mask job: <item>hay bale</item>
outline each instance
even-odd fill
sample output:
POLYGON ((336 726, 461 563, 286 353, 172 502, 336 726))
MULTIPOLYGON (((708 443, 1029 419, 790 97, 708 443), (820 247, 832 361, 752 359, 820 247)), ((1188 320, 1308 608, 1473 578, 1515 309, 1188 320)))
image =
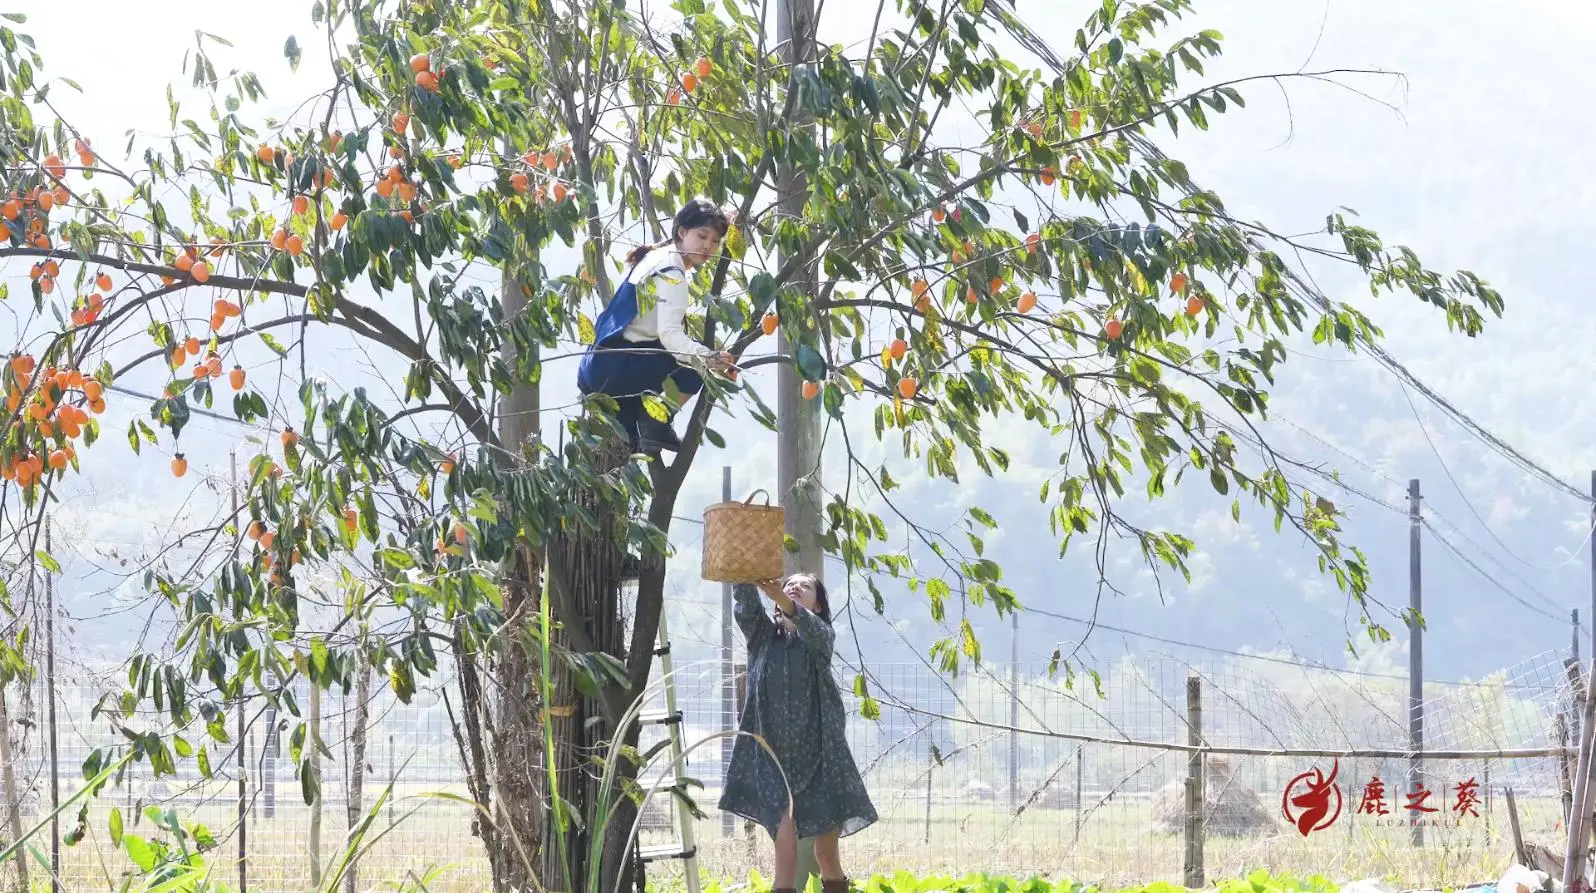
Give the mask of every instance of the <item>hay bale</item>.
MULTIPOLYGON (((1240 837, 1271 833, 1277 830, 1275 816, 1260 797, 1235 778, 1232 765, 1221 756, 1208 757, 1205 774, 1204 828, 1207 836, 1240 837)), ((1186 818, 1185 803, 1185 778, 1170 781, 1153 796, 1153 816, 1152 829, 1155 833, 1178 834, 1183 832, 1186 818)))
POLYGON ((962 800, 984 803, 992 802, 997 799, 997 793, 993 786, 978 778, 972 778, 959 793, 962 800))
POLYGON ((1045 809, 1076 809, 1079 805, 1073 778, 1067 779, 1055 779, 1043 789, 1037 799, 1038 806, 1045 809))

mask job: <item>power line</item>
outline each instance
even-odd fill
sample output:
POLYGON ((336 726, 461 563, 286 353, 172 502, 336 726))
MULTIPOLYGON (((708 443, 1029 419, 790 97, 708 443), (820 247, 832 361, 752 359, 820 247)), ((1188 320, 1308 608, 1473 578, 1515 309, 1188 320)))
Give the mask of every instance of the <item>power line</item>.
MULTIPOLYGON (((1486 579, 1510 598, 1526 608, 1538 614, 1562 622, 1565 618, 1550 613, 1530 603, 1498 581, 1465 556, 1462 551, 1440 534, 1433 525, 1425 521, 1425 525, 1438 540, 1450 551, 1478 574, 1486 579)), ((1345 490, 1391 511, 1405 515, 1406 512, 1389 502, 1371 494, 1365 493, 1325 472, 1306 465, 1298 465, 1304 469, 1332 483, 1345 490)), ((189 411, 193 414, 254 430, 261 430, 262 426, 252 425, 236 418, 198 407, 191 406, 189 411)), ((1367 469, 1389 480, 1389 476, 1375 469, 1366 462, 1342 449, 1331 444, 1292 422, 1285 420, 1293 427, 1307 434, 1326 446, 1338 452, 1367 469)), ((107 389, 126 396, 149 400, 158 399, 153 396, 118 385, 113 384, 107 389)), ((1555 607, 1556 603, 1543 593, 1514 575, 1518 581, 1532 591, 1546 603, 1555 607)), ((1435 516, 1453 528, 1466 540, 1477 546, 1457 525, 1436 514, 1435 516)), ((685 516, 673 515, 673 520, 702 525, 702 520, 685 516)), ((1201 648, 1206 647, 1187 643, 1178 643, 1190 647, 1201 648)), ((1457 487, 1457 482, 1453 480, 1453 485, 1462 496, 1462 490, 1457 487)), ((1244 656, 1248 655, 1232 652, 1223 652, 1244 656)), ((1451 472, 1447 470, 1447 476, 1451 480, 1451 472)), ((1446 470, 1444 460, 1441 467, 1446 470)), ((1427 442, 1429 437, 1426 431, 1425 435, 1427 442)), ((1469 505, 1470 511, 1474 511, 1472 505, 1469 505)), ((1465 505, 1469 501, 1464 497, 1465 505)), ((1420 425, 1422 431, 1423 425, 1421 420, 1420 425)), ((1434 446, 1432 442, 1431 447, 1434 452, 1434 446)), ((1477 511, 1474 516, 1479 517, 1477 511)), ((1413 408, 1410 400, 1410 408, 1413 408)), ((834 556, 827 556, 834 559, 834 556)))
MULTIPOLYGON (((1022 611, 1054 619, 1075 623, 1164 644, 1244 659, 1360 677, 1401 681, 1409 679, 1406 675, 1337 668, 1318 662, 1301 659, 1236 651, 1205 644, 1179 640, 1137 630, 1120 627, 1090 619, 1071 616, 1033 607, 1021 607, 1022 611)), ((1425 680, 1437 684, 1470 687, 1485 687, 1488 683, 1453 680, 1425 680)), ((1509 688, 1543 688, 1548 686, 1530 683, 1503 683, 1509 688)))
MULTIPOLYGON (((1474 506, 1451 471, 1446 461, 1435 444, 1406 387, 1399 382, 1399 386, 1412 415, 1432 453, 1435 457, 1443 472, 1467 508, 1495 543, 1508 555, 1525 566, 1541 570, 1552 570, 1570 563, 1573 558, 1551 567, 1543 567, 1520 556, 1499 537, 1474 506)), ((1461 528, 1451 525, 1461 533, 1461 528)), ((1596 531, 1596 523, 1590 528, 1596 531)))
MULTIPOLYGON (((1373 494, 1367 493, 1320 469, 1301 463, 1293 464, 1348 492, 1402 517, 1407 517, 1409 511, 1373 494)), ((1400 483, 1389 475, 1373 466, 1359 457, 1323 439, 1297 424, 1276 415, 1288 424, 1327 447, 1339 453, 1374 474, 1393 484, 1400 483)), ((1422 509, 1425 514, 1440 521, 1456 532, 1456 534, 1482 554, 1488 554, 1489 550, 1485 549, 1458 525, 1439 513, 1426 504, 1422 509)), ((1496 561, 1499 567, 1517 582, 1536 596, 1545 604, 1556 610, 1561 610, 1561 605, 1500 561, 1496 561)), ((1464 559, 1479 575, 1484 577, 1516 601, 1544 616, 1551 616, 1544 611, 1523 601, 1520 597, 1514 594, 1471 561, 1464 559)), ((1433 534, 1452 552, 1461 557, 1461 553, 1455 545, 1445 539, 1434 526, 1426 524, 1433 534)), ((1498 544, 1511 555, 1511 551, 1497 538, 1498 544)), ((1463 495, 1455 480, 1452 485, 1463 495)), ((1523 562, 1523 559, 1513 554, 1513 557, 1523 562)), ((1592 525, 1592 531, 1596 531, 1596 525, 1592 525)), ((1448 469, 1447 474, 1450 480, 1451 475, 1448 469)), ((1446 464, 1442 461, 1443 471, 1446 464)), ((1467 499, 1465 495, 1464 500, 1467 505, 1467 499)), ((1474 511, 1471 504, 1469 510, 1474 511)), ((1474 515, 1479 518, 1478 512, 1474 515)), ((1590 535, 1588 531, 1587 542, 1590 535)), ((1553 568, 1542 568, 1548 570, 1553 568)))
POLYGON ((1421 519, 1421 523, 1459 560, 1490 582, 1510 598, 1532 612, 1559 622, 1566 622, 1566 617, 1552 614, 1532 604, 1510 590, 1504 585, 1485 572, 1454 545, 1439 533, 1427 519, 1421 519))

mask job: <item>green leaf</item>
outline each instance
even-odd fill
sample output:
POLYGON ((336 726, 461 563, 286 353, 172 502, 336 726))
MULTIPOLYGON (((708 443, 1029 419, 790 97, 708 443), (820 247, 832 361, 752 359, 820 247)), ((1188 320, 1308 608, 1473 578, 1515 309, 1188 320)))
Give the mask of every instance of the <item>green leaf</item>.
POLYGON ((108 822, 110 839, 114 847, 120 848, 122 844, 124 827, 122 813, 119 807, 112 806, 108 822))
POLYGON ((319 770, 307 756, 300 766, 300 777, 302 797, 306 805, 313 805, 320 796, 319 770))
POLYGON ((123 840, 123 846, 129 857, 142 872, 147 874, 153 871, 158 863, 160 856, 155 846, 150 842, 136 835, 124 835, 123 840))
POLYGON ((669 408, 659 397, 651 394, 644 394, 641 399, 645 410, 650 417, 661 422, 669 422, 671 418, 669 408))
POLYGON ((778 284, 773 276, 765 272, 760 272, 749 280, 748 292, 753 304, 753 308, 756 313, 761 313, 769 308, 775 302, 778 289, 778 284))
POLYGON ((290 35, 284 46, 284 55, 288 60, 290 65, 291 71, 296 71, 300 62, 302 53, 295 36, 290 35))
POLYGON ((794 358, 796 367, 804 379, 818 382, 827 377, 828 367, 824 357, 813 346, 806 344, 799 344, 796 349, 794 358))

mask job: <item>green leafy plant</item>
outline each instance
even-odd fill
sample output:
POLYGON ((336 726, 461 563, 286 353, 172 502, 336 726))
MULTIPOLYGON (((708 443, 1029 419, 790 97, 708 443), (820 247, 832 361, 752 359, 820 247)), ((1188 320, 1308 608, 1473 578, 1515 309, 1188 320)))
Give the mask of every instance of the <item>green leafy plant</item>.
MULTIPOLYGON (((193 561, 150 569, 145 587, 182 628, 171 648, 128 655, 126 690, 102 705, 127 731, 158 776, 191 759, 206 777, 230 706, 250 697, 295 720, 288 740, 306 799, 319 797, 316 736, 308 732, 291 683, 346 690, 368 666, 403 700, 429 680, 449 686, 461 708, 454 731, 497 888, 561 887, 598 869, 603 890, 620 876, 635 802, 612 793, 563 800, 549 780, 584 770, 582 754, 636 746, 628 717, 652 673, 672 517, 701 443, 723 444, 714 408, 734 404, 768 427, 775 417, 756 377, 712 381, 690 412, 675 459, 643 463, 618 455, 603 399, 544 430, 546 368, 579 354, 620 273, 619 248, 660 235, 673 207, 702 193, 738 212, 723 253, 694 280, 707 297, 696 331, 742 358, 755 351, 770 317, 786 337, 807 415, 821 417, 845 457, 846 479, 799 494, 823 519, 817 544, 861 577, 875 611, 910 598, 945 631, 928 656, 950 674, 981 655, 969 611, 1024 608, 985 546, 998 516, 971 506, 962 534, 924 526, 900 499, 905 475, 960 488, 975 474, 1004 479, 1014 459, 990 432, 1015 424, 1060 458, 1036 493, 1061 550, 1089 550, 1105 593, 1110 545, 1122 541, 1155 571, 1185 575, 1195 540, 1127 515, 1132 490, 1157 500, 1191 477, 1241 516, 1244 504, 1302 538, 1378 640, 1388 633, 1368 607, 1369 567, 1341 530, 1341 510, 1274 450, 1259 429, 1294 338, 1383 358, 1379 331, 1355 303, 1327 297, 1295 259, 1308 256, 1434 308, 1441 323, 1472 338, 1504 301, 1480 276, 1437 271, 1337 211, 1314 238, 1241 219, 1156 139, 1236 113, 1252 85, 1352 74, 1332 71, 1205 80, 1222 36, 1191 24, 1187 0, 1096 5, 1061 56, 1007 2, 896 0, 857 47, 821 45, 794 66, 770 44, 770 4, 676 0, 667 25, 614 2, 317 3, 309 21, 332 59, 327 90, 283 121, 256 112, 262 81, 226 63, 227 42, 199 31, 184 63, 194 91, 118 150, 56 114, 43 61, 15 13, 0 30, 0 260, 29 278, 12 355, 0 371, 0 539, 47 568, 39 522, 85 461, 107 449, 167 450, 173 475, 190 474, 182 437, 199 410, 273 431, 243 465, 237 513, 194 539, 193 561), (106 415, 110 388, 151 395, 142 415, 106 415), (353 346, 378 370, 363 380, 328 345, 353 346), (805 183, 802 203, 772 204, 776 181, 805 183), (635 605, 621 604, 627 555, 637 559, 635 605), (317 601, 334 606, 328 624, 310 622, 317 601), (866 459, 872 437, 892 458, 866 459)), ((636 776, 635 760, 610 760, 605 775, 618 788, 636 776)), ((283 47, 290 68, 304 52, 297 37, 283 47)), ((0 666, 23 665, 16 640, 0 666)))

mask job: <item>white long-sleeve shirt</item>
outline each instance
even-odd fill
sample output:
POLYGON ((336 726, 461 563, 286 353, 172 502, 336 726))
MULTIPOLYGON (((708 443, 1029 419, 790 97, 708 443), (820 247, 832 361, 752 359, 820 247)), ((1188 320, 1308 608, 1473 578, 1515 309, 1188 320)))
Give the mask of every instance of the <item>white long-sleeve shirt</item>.
POLYGON ((679 252, 673 244, 652 249, 630 272, 624 282, 632 282, 637 289, 638 313, 623 331, 623 337, 630 342, 659 341, 665 349, 683 359, 707 357, 714 354, 688 336, 685 327, 685 319, 691 300, 686 269, 679 252))

